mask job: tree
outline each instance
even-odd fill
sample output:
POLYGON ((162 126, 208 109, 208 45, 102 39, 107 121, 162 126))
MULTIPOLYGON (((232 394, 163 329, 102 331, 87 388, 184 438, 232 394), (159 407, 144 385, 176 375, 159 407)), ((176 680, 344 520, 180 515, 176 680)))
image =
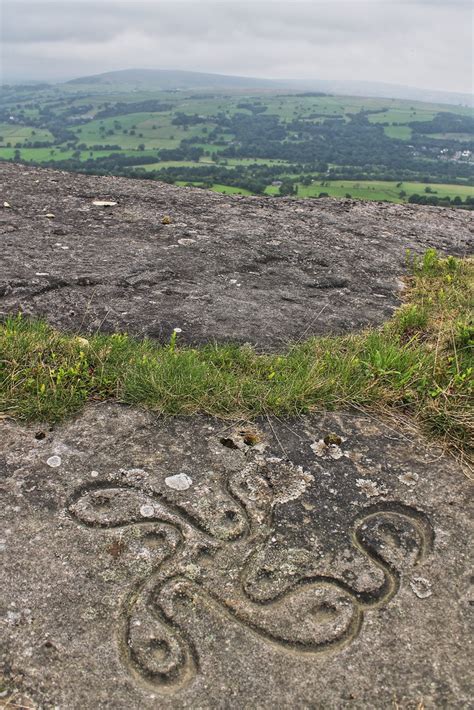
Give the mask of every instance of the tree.
POLYGON ((290 181, 286 180, 285 181, 284 180, 279 188, 279 195, 282 196, 288 196, 295 195, 296 191, 294 183, 290 181))

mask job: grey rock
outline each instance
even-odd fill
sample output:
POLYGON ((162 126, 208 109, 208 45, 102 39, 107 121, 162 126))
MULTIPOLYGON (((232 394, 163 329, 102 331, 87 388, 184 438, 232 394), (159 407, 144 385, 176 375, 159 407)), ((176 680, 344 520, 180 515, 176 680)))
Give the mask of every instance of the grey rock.
POLYGON ((405 272, 405 250, 409 248, 419 253, 434 245, 441 253, 463 254, 472 249, 472 214, 455 209, 325 199, 307 200, 228 196, 196 189, 114 177, 93 177, 0 163, 0 195, 13 207, 0 211, 2 262, 0 268, 0 315, 19 312, 44 317, 55 326, 76 331, 123 331, 167 341, 174 327, 182 328, 181 342, 236 340, 274 349, 311 334, 340 333, 385 321, 399 302, 400 276, 405 272), (118 202, 113 208, 98 208, 91 203, 99 196, 103 202, 118 202), (55 220, 43 219, 44 208, 55 214, 55 220), (38 279, 36 273, 49 273, 50 277, 38 279), (171 224, 162 224, 165 215, 170 215, 171 224))
POLYGON ((36 708, 74 710, 182 708, 427 708, 468 708, 471 698, 468 618, 469 604, 469 482, 455 463, 413 436, 409 438, 361 413, 312 416, 293 421, 266 420, 255 423, 253 436, 206 417, 166 420, 112 403, 88 407, 80 416, 35 439, 38 428, 1 420, 0 441, 2 573, 0 577, 1 649, 6 687, 36 708), (187 470, 194 483, 187 490, 173 491, 165 482, 187 470), (53 470, 46 463, 51 451, 61 451, 62 466, 53 470))

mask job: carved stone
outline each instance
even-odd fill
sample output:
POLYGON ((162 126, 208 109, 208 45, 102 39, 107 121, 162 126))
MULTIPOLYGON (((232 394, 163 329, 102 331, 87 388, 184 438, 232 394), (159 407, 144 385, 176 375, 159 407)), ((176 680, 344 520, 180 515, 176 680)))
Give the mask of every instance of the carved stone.
POLYGON ((467 479, 453 462, 421 442, 363 414, 321 415, 283 423, 275 419, 258 422, 251 433, 207 418, 166 421, 115 404, 92 406, 74 420, 36 437, 38 427, 24 427, 6 420, 1 423, 2 481, 1 533, 4 563, 0 584, 3 618, 1 643, 7 684, 43 708, 108 708, 307 707, 408 708, 468 707, 470 694, 465 613, 468 607, 467 479), (178 475, 187 487, 172 487, 178 475))

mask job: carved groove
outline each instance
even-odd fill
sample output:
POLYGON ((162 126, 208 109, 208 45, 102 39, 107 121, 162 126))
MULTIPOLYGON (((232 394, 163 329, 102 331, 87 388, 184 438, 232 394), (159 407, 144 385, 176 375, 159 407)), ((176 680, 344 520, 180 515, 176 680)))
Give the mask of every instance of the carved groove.
POLYGON ((400 571, 388 555, 380 552, 381 542, 389 533, 394 547, 403 540, 410 541, 410 552, 416 549, 414 564, 419 564, 431 551, 434 536, 430 522, 423 512, 397 502, 383 503, 366 508, 352 521, 351 544, 383 572, 383 583, 374 591, 358 591, 341 579, 326 575, 315 575, 296 580, 289 588, 262 601, 254 597, 246 586, 246 580, 254 564, 257 551, 272 533, 272 508, 268 505, 260 508, 246 500, 235 479, 226 482, 221 492, 230 502, 223 507, 224 515, 231 511, 227 527, 213 520, 206 524, 180 506, 156 491, 147 491, 128 484, 100 481, 78 488, 67 506, 68 512, 82 525, 95 528, 118 528, 132 526, 146 526, 170 543, 168 527, 177 533, 168 552, 150 574, 136 583, 122 602, 118 636, 122 660, 134 676, 164 691, 172 691, 190 681, 200 670, 199 655, 179 618, 179 601, 199 603, 210 613, 223 614, 263 641, 288 652, 310 654, 340 650, 354 641, 360 633, 367 610, 388 603, 398 591, 400 584, 400 571), (236 557, 239 574, 231 592, 227 586, 225 597, 221 597, 215 581, 219 568, 212 555, 220 551, 236 557), (197 550, 195 557, 200 570, 198 581, 188 576, 190 548, 197 550), (154 506, 146 518, 140 512, 145 504, 154 506), (119 510, 113 508, 114 502, 119 504, 119 510), (201 542, 196 547, 196 535, 201 542))

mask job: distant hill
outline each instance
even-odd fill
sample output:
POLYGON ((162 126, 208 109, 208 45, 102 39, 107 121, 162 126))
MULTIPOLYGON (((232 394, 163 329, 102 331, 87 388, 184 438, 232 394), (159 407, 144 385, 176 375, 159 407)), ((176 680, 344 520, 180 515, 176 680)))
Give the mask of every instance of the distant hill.
POLYGON ((308 91, 315 91, 333 94, 400 99, 457 105, 473 106, 473 97, 467 94, 418 88, 379 82, 351 80, 325 80, 321 79, 287 80, 273 80, 259 78, 175 70, 135 69, 126 69, 77 78, 67 81, 67 85, 109 86, 116 85, 131 86, 144 89, 247 89, 262 89, 308 91))
POLYGON ((167 89, 204 89, 247 88, 270 88, 277 89, 285 86, 284 82, 277 82, 273 80, 186 71, 142 69, 127 69, 78 78, 66 82, 67 84, 86 85, 109 85, 113 84, 126 85, 133 85, 144 88, 167 89))
POLYGON ((352 80, 303 80, 291 83, 297 86, 333 94, 369 97, 391 98, 432 103, 443 103, 453 105, 473 106, 474 101, 473 96, 467 94, 419 88, 380 82, 376 82, 352 80))

